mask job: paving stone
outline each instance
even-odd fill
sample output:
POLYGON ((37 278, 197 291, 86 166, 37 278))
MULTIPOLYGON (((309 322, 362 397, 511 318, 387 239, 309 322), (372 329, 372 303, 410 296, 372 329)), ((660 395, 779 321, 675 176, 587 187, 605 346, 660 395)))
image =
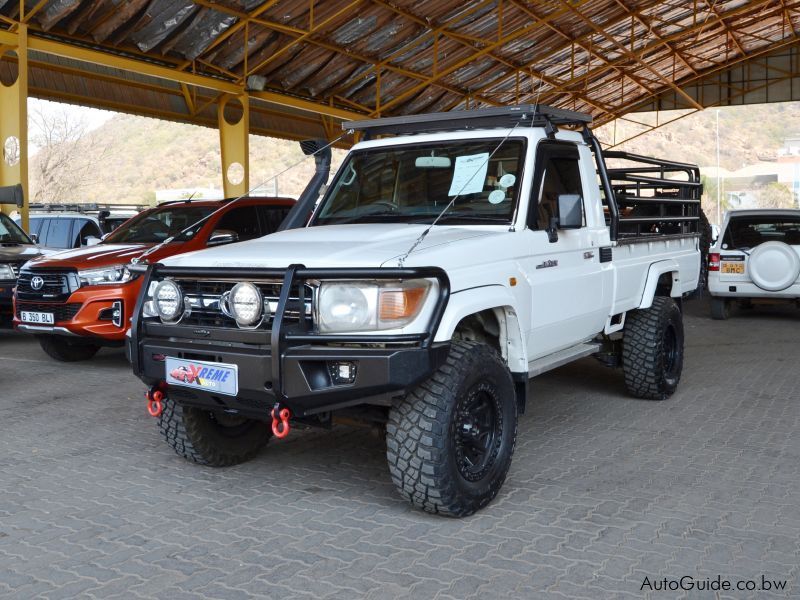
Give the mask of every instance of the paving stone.
MULTIPOLYGON (((132 376, 120 350, 102 350, 92 362, 66 365, 49 360, 30 337, 0 330, 0 359, 6 367, 0 398, 0 596, 4 598, 314 598, 436 598, 659 598, 639 590, 644 577, 714 577, 787 579, 790 588, 774 597, 800 597, 797 532, 800 526, 800 357, 796 351, 800 317, 794 308, 758 308, 724 322, 709 320, 705 303, 687 303, 685 369, 679 391, 663 403, 627 398, 620 373, 589 359, 553 371, 533 381, 527 411, 520 421, 518 446, 505 488, 495 501, 477 515, 460 520, 438 518, 411 510, 394 490, 385 465, 383 442, 366 430, 340 426, 330 431, 298 430, 282 443, 273 441, 254 461, 229 469, 209 469, 184 462, 164 444, 153 420, 146 416, 141 383, 132 376)), ((757 593, 722 594, 719 598, 756 598, 757 593)))

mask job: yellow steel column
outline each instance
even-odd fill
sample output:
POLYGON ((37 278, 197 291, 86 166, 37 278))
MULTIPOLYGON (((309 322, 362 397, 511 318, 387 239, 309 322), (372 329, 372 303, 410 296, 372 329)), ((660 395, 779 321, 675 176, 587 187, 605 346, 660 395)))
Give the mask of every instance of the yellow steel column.
POLYGON ((220 137, 223 186, 225 197, 236 197, 246 194, 249 190, 249 99, 247 94, 236 96, 226 94, 220 100, 218 106, 218 118, 220 137))
POLYGON ((16 36, 16 44, 3 49, 7 52, 12 51, 17 55, 18 76, 15 82, 8 86, 0 81, 0 148, 2 152, 2 160, 0 160, 0 186, 22 185, 25 206, 21 209, 12 204, 0 204, 0 211, 8 214, 18 209, 21 214, 23 229, 28 229, 28 162, 27 116, 28 71, 27 64, 27 26, 21 23, 12 35, 16 36))

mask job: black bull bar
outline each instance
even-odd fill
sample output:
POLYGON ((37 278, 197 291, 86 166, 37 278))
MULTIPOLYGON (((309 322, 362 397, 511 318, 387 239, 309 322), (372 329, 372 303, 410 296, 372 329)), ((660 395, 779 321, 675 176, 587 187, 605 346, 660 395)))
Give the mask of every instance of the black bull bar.
MULTIPOLYGON (((365 345, 354 352, 369 354, 376 344, 397 345, 413 348, 417 353, 436 354, 437 358, 429 362, 433 365, 443 360, 442 348, 434 347, 434 338, 449 300, 450 283, 445 271, 436 267, 359 268, 309 268, 295 264, 283 269, 205 267, 170 267, 157 263, 149 266, 143 276, 143 281, 133 316, 131 330, 130 360, 134 374, 142 378, 144 337, 143 309, 151 282, 171 277, 178 278, 207 279, 222 278, 228 280, 251 281, 264 279, 281 280, 280 294, 270 330, 253 330, 247 333, 258 343, 269 345, 272 389, 264 391, 264 395, 271 401, 292 403, 292 391, 286 389, 285 362, 287 352, 304 350, 325 358, 325 345, 332 344, 365 345), (306 281, 414 279, 431 278, 438 281, 438 296, 430 319, 422 333, 382 335, 321 334, 316 332, 306 311, 306 281), (285 316, 294 291, 299 316, 297 321, 286 321, 285 316)), ((341 399, 346 390, 331 390, 330 399, 332 404, 341 399)), ((418 381, 430 373, 421 373, 413 381, 418 381)), ((358 395, 360 390, 349 390, 349 396, 358 395)), ((214 328, 208 328, 212 331, 210 341, 214 340, 214 328)), ((373 385, 371 392, 378 389, 373 385)))

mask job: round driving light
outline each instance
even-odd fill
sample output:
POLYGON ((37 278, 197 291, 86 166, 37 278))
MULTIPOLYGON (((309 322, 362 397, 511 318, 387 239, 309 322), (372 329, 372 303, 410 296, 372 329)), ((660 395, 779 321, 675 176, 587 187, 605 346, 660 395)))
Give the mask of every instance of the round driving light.
POLYGON ((161 320, 167 322, 174 322, 183 314, 183 299, 180 287, 174 282, 170 280, 164 280, 157 284, 154 293, 154 300, 156 311, 161 320))
POLYGON ((321 290, 319 314, 322 328, 329 331, 340 331, 355 330, 369 323, 371 316, 368 300, 363 290, 351 285, 325 285, 321 290))
POLYGON ((232 314, 240 326, 252 326, 260 321, 263 313, 263 300, 261 292, 254 284, 247 282, 243 282, 235 285, 230 292, 229 303, 230 309, 232 314))

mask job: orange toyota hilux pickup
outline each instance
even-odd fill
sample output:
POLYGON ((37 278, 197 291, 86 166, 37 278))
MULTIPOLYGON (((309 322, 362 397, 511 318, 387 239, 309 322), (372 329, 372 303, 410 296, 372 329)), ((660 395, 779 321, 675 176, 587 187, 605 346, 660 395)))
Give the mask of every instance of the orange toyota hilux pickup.
POLYGON ((243 198, 234 202, 230 200, 179 201, 161 204, 130 219, 96 245, 57 253, 29 262, 20 272, 14 297, 14 325, 17 330, 35 335, 44 351, 53 358, 62 361, 89 360, 102 346, 123 346, 141 283, 137 274, 128 268, 134 259, 152 263, 169 256, 214 246, 257 238, 274 232, 295 202, 288 198, 243 198), (173 236, 177 236, 171 242, 158 246, 173 236))

